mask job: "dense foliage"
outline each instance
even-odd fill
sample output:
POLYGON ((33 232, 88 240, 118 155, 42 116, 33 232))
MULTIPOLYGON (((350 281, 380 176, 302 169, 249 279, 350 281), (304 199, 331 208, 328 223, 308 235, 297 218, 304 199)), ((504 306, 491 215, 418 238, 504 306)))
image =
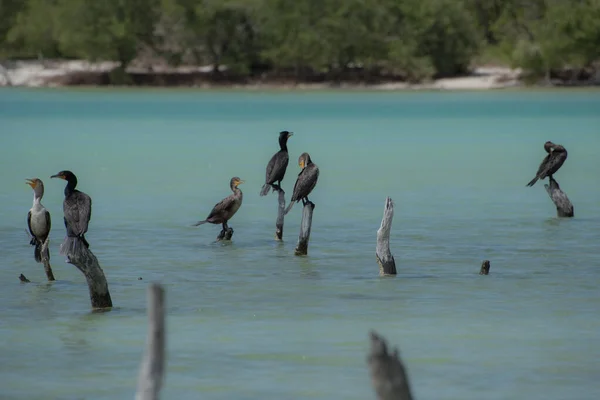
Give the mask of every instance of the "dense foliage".
POLYGON ((189 64, 214 65, 216 74, 222 65, 238 75, 255 75, 267 72, 303 78, 323 73, 333 80, 351 71, 362 71, 361 79, 368 79, 369 74, 392 74, 415 82, 434 76, 451 76, 463 73, 475 62, 492 61, 519 66, 537 76, 544 76, 554 69, 569 68, 576 69, 591 68, 600 58, 600 0, 0 0, 0 58, 73 58, 121 61, 123 68, 135 60, 162 60, 172 65, 189 64))

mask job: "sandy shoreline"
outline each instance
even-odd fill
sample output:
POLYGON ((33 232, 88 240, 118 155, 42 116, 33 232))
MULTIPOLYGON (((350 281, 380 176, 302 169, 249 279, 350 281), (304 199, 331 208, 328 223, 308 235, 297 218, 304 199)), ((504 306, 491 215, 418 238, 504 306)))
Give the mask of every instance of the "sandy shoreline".
MULTIPOLYGON (((222 87, 247 89, 362 89, 391 91, 396 90, 483 90, 508 88, 522 85, 519 79, 522 71, 500 67, 477 67, 470 76, 440 79, 428 83, 418 84, 411 84, 403 82, 391 82, 374 84, 352 83, 342 83, 337 85, 329 82, 321 83, 303 83, 299 84, 282 82, 255 82, 246 84, 238 83, 218 83, 203 81, 188 85, 183 84, 168 84, 155 86, 188 86, 202 88, 222 87)), ((29 61, 13 61, 0 64, 0 86, 33 87, 53 87, 70 86, 73 78, 83 74, 106 74, 117 66, 116 62, 104 62, 94 63, 83 61, 27 60, 29 61)), ((154 68, 151 72, 147 69, 132 69, 127 71, 149 76, 156 74, 166 73, 172 76, 181 76, 183 81, 193 74, 206 74, 211 70, 211 66, 198 67, 154 68)), ((101 86, 92 84, 87 86, 101 86)))

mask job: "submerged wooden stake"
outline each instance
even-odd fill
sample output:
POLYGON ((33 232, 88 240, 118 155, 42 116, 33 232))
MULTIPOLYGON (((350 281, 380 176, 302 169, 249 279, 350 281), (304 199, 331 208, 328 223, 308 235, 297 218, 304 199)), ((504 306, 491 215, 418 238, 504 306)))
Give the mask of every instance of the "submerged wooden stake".
POLYGON ((370 331, 370 336, 371 348, 367 359, 369 367, 372 384, 379 400, 412 400, 412 396, 408 379, 404 366, 399 357, 397 348, 394 348, 392 353, 388 353, 387 346, 385 339, 374 331, 370 331))
POLYGON ((315 207, 315 204, 309 201, 304 205, 302 215, 302 219, 300 228, 300 232, 298 242, 295 251, 295 255, 307 255, 312 222, 313 211, 315 207))
POLYGON ((42 260, 48 281, 55 281, 55 278, 50 264, 49 255, 49 238, 48 236, 42 245, 41 252, 42 260))
POLYGON ((68 250, 66 255, 67 257, 67 262, 78 268, 85 276, 88 286, 92 308, 97 309, 108 308, 112 307, 112 302, 105 275, 95 255, 89 249, 82 245, 79 245, 76 251, 68 250))
POLYGON ((148 288, 148 332, 145 352, 139 372, 135 400, 157 400, 164 380, 166 331, 165 326, 165 292, 163 287, 158 284, 151 284, 148 288))
POLYGON ((278 214, 276 222, 276 226, 275 239, 278 241, 282 241, 283 233, 284 222, 285 210, 285 193, 283 189, 279 187, 278 192, 278 214))
POLYGON ((557 181, 551 176, 549 176, 549 184, 543 184, 550 198, 553 202, 556 207, 558 217, 574 217, 574 208, 572 204, 566 194, 561 190, 559 185, 557 181))
POLYGON ((482 275, 487 275, 489 274, 490 266, 490 261, 488 260, 484 260, 482 263, 479 274, 482 275))
POLYGON ((382 222, 380 227, 377 232, 376 258, 379 265, 380 276, 389 275, 396 275, 397 273, 394 258, 390 251, 389 245, 390 233, 394 210, 394 204, 391 198, 387 197, 385 202, 382 222))

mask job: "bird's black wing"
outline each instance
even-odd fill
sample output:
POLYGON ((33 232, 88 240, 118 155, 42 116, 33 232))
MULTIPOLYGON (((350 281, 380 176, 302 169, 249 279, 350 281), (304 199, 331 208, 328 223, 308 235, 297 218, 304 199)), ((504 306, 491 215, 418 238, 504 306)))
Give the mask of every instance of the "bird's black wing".
POLYGON ((45 210, 45 215, 47 230, 48 234, 48 236, 51 229, 51 218, 50 214, 48 210, 45 210))
POLYGON ((549 161, 550 161, 552 154, 553 153, 549 153, 543 160, 540 164, 538 170, 536 174, 536 177, 541 178, 543 173, 547 170, 549 161))
POLYGON ((29 231, 32 237, 36 237, 35 236, 31 228, 31 209, 28 213, 27 218, 27 223, 29 231))
POLYGON ((235 199, 235 195, 233 194, 223 199, 215 205, 207 218, 208 219, 224 211, 226 211, 231 208, 234 204, 235 199))
POLYGON ((546 164, 544 169, 540 175, 540 178, 543 179, 548 176, 552 175, 557 172, 562 165, 566 159, 566 152, 558 152, 554 151, 546 164))
POLYGON ((319 173, 319 168, 314 164, 312 164, 304 169, 299 175, 294 188, 293 196, 291 201, 296 201, 305 197, 309 195, 316 185, 318 179, 319 173))
POLYGON ((283 151, 278 151, 271 159, 267 167, 266 174, 266 178, 265 183, 270 184, 283 178, 289 162, 289 157, 288 153, 283 151))

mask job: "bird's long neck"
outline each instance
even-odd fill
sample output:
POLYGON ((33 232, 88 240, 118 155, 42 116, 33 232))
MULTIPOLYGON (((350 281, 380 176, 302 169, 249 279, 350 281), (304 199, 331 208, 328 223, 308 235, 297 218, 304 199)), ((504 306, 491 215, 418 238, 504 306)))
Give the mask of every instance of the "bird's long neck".
POLYGON ((65 196, 67 196, 74 192, 77 185, 77 180, 75 177, 71 177, 71 178, 67 180, 67 184, 64 191, 65 196))
POLYGON ((281 151, 288 152, 287 143, 287 138, 283 137, 282 136, 279 140, 280 147, 281 151))
POLYGON ((233 183, 230 187, 231 189, 234 194, 237 194, 242 191, 234 184, 233 183))
POLYGON ((43 196, 43 192, 42 194, 37 193, 37 191, 34 191, 33 202, 33 206, 39 205, 41 204, 41 200, 43 196))

